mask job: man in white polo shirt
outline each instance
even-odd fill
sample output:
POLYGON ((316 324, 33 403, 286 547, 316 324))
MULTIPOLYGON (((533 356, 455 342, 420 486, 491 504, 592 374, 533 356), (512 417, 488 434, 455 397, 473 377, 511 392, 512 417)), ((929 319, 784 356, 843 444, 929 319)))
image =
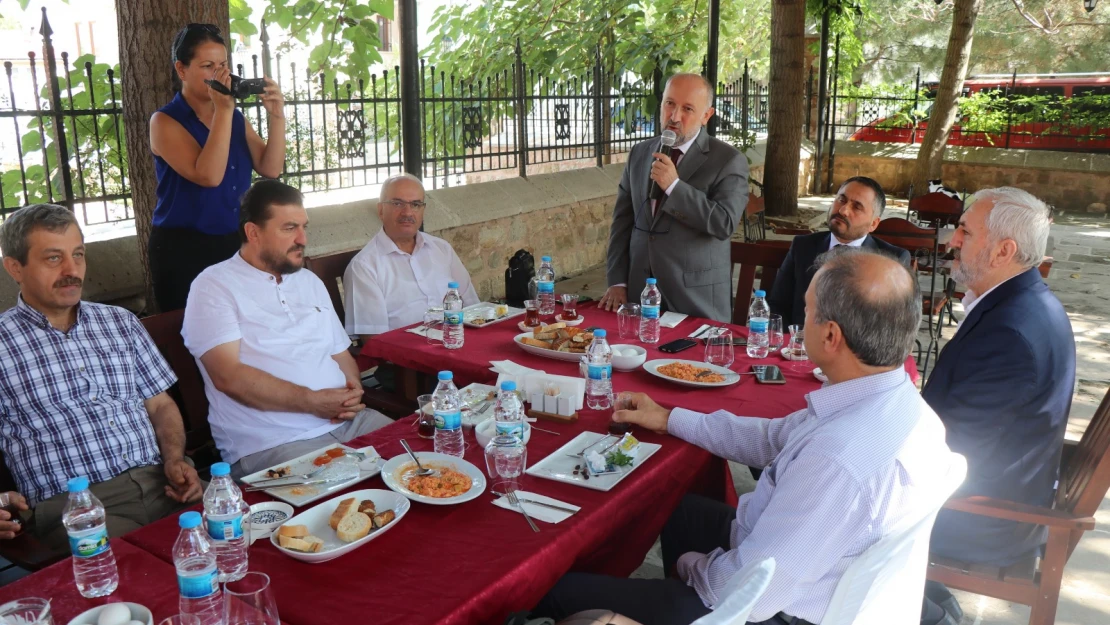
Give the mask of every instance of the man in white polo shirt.
POLYGON ((347 333, 365 340, 370 336, 423 321, 424 314, 429 308, 441 306, 450 281, 457 282, 465 306, 477 304, 479 300, 468 272, 448 242, 420 231, 426 206, 424 189, 420 180, 410 174, 401 174, 389 178, 381 189, 378 207, 382 228, 351 261, 344 274, 345 320, 347 333))
POLYGON ((300 191, 273 179, 255 183, 243 198, 240 213, 241 250, 230 259, 206 269, 193 282, 187 302, 182 333, 186 345, 197 361, 205 382, 212 433, 223 460, 232 464, 233 475, 243 476, 337 442, 345 442, 391 423, 387 417, 360 404, 362 392, 358 368, 348 349, 350 344, 320 278, 302 269, 308 220, 300 191))

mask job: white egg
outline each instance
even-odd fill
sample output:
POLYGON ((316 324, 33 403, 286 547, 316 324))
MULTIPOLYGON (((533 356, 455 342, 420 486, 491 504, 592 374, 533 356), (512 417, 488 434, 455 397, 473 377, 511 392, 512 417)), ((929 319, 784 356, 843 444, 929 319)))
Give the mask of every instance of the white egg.
POLYGON ((131 612, 127 605, 120 603, 114 603, 104 606, 99 615, 97 621, 97 625, 127 625, 131 619, 131 612))
POLYGON ((634 348, 629 348, 625 350, 624 349, 623 355, 627 357, 634 357, 638 356, 638 351, 634 348))
POLYGON ((147 624, 140 621, 135 620, 131 620, 125 625, 147 625, 147 624))

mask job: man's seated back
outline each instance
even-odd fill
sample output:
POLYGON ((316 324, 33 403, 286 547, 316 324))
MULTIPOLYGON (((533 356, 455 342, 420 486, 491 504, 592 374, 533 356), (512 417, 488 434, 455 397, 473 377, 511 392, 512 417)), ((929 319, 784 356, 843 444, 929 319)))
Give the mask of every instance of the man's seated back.
POLYGON ((287 460, 333 442, 343 442, 391 422, 379 413, 364 409, 358 368, 348 350, 350 345, 322 281, 309 271, 302 271, 308 219, 300 191, 278 181, 266 180, 255 183, 242 199, 239 253, 201 273, 191 286, 181 334, 201 369, 210 406, 209 420, 215 442, 224 461, 232 464, 232 475, 241 476, 287 460))
POLYGON ((86 272, 84 239, 73 212, 61 206, 43 204, 24 207, 8 217, 0 228, 0 241, 6 270, 21 287, 16 306, 0 314, 0 439, 4 457, 30 507, 35 530, 51 549, 64 550, 67 544, 61 518, 69 479, 87 476, 93 493, 106 505, 108 534, 118 536, 170 513, 201 496, 201 486, 194 468, 184 457, 185 433, 179 409, 166 392, 176 381, 176 377, 135 315, 119 307, 80 301, 86 272))

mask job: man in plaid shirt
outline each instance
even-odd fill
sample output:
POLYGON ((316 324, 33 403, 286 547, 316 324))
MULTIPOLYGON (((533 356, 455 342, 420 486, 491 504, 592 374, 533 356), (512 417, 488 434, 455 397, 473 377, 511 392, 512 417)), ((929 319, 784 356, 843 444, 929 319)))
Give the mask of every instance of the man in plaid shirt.
MULTIPOLYGON (((60 519, 67 496, 65 486, 70 477, 87 476, 92 491, 105 505, 109 535, 115 537, 167 515, 200 498, 203 490, 196 472, 184 455, 185 432, 179 410, 166 391, 177 379, 136 317, 122 308, 80 301, 86 269, 84 238, 72 211, 58 205, 38 204, 15 211, 0 227, 0 245, 5 269, 20 286, 18 304, 0 315, 0 448, 22 494, 12 494, 14 500, 30 510, 35 532, 50 549, 65 550, 68 541, 60 519)), ((0 511, 0 538, 11 538, 16 529, 6 512, 0 511)))

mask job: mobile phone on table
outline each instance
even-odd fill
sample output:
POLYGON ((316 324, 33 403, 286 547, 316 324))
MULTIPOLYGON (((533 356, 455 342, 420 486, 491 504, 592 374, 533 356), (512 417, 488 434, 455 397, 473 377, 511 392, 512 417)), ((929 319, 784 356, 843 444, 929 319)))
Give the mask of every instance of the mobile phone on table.
POLYGON ((774 365, 752 365, 751 369, 757 382, 765 384, 784 384, 786 381, 779 367, 774 365))
POLYGON ((690 348, 698 345, 698 341, 687 338, 683 338, 668 343, 658 347, 661 352, 673 354, 690 348))

